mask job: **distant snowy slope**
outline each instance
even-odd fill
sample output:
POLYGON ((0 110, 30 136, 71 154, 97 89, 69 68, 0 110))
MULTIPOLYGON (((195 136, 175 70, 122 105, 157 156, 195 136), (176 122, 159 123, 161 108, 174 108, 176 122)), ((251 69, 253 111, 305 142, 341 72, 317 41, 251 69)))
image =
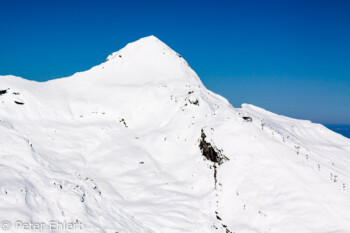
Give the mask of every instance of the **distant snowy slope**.
MULTIPOLYGON (((82 229, 75 232, 160 232, 165 233, 196 232, 200 233, 219 232, 226 233, 237 232, 346 233, 350 232, 350 140, 329 130, 321 125, 277 115, 251 105, 244 105, 240 108, 233 108, 227 100, 207 90, 198 77, 183 58, 154 36, 150 36, 139 40, 110 55, 105 62, 86 71, 77 73, 70 77, 39 83, 12 76, 0 76, 0 220, 8 220, 12 225, 8 232, 25 232, 14 227, 15 221, 47 223, 52 220, 82 223, 82 229)), ((47 227, 43 232, 51 232, 47 227)))

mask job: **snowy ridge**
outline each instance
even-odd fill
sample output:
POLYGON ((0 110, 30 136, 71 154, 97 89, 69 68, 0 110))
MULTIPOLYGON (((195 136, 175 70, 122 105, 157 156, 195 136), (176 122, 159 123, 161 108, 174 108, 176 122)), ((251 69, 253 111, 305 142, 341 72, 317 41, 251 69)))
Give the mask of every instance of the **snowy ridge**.
MULTIPOLYGON (((254 106, 245 104, 240 108, 233 108, 227 100, 207 90, 198 77, 183 58, 154 36, 150 36, 139 40, 110 55, 105 62, 86 71, 77 73, 70 77, 39 83, 12 76, 0 76, 0 219, 9 220, 13 224, 16 220, 47 223, 51 220, 81 222, 84 228, 75 232, 201 232, 299 232, 350 232, 350 140, 329 130, 321 125, 277 115, 254 106)), ((12 227, 9 232, 23 232, 12 227)))

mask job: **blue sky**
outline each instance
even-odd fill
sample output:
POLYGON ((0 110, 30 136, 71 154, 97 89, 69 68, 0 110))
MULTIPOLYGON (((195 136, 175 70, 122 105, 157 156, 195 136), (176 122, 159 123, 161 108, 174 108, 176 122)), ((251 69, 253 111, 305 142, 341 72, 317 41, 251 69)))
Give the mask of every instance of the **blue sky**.
POLYGON ((108 54, 118 50, 130 42, 149 35, 155 35, 184 57, 209 89, 227 98, 237 108, 243 103, 250 103, 274 112, 296 118, 308 119, 314 122, 337 124, 350 124, 350 1, 204 1, 44 1, 10 1, 0 0, 0 75, 11 74, 38 81, 42 81, 71 75, 76 72, 85 70, 104 61, 108 54))

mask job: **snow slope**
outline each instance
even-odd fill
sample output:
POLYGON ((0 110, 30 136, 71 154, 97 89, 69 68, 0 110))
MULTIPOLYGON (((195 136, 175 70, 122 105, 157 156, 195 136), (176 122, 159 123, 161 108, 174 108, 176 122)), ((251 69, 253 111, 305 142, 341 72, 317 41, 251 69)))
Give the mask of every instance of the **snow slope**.
MULTIPOLYGON (((139 40, 110 55, 105 62, 86 71, 77 73, 70 77, 40 83, 13 76, 0 76, 0 221, 6 220, 12 225, 7 232, 32 232, 24 229, 15 229, 15 221, 47 223, 52 220, 82 223, 82 228, 68 232, 163 232, 167 233, 184 232, 227 232, 246 233, 251 232, 350 233, 350 140, 329 130, 321 125, 277 115, 254 106, 245 104, 240 108, 233 108, 227 100, 207 90, 198 77, 183 58, 154 36, 150 36, 139 40), (217 160, 212 161, 203 156, 200 145, 204 145, 217 160)), ((42 232, 53 232, 46 228, 42 232)))

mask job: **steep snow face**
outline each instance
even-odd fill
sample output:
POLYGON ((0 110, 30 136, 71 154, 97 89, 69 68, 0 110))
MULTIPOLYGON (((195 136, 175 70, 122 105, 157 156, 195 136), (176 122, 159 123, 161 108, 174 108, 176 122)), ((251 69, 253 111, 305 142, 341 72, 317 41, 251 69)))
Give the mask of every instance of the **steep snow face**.
MULTIPOLYGON (((83 227, 74 231, 79 232, 240 232, 350 232, 350 140, 329 130, 321 125, 277 115, 251 105, 234 108, 223 98, 207 90, 183 58, 158 39, 152 36, 141 39, 110 55, 105 62, 87 71, 74 74, 70 77, 39 83, 12 76, 0 76, 0 219, 9 221, 12 225, 10 232, 27 232, 31 230, 16 229, 15 221, 49 223, 50 220, 80 223, 83 227)), ((51 232, 46 224, 43 232, 51 232)))

